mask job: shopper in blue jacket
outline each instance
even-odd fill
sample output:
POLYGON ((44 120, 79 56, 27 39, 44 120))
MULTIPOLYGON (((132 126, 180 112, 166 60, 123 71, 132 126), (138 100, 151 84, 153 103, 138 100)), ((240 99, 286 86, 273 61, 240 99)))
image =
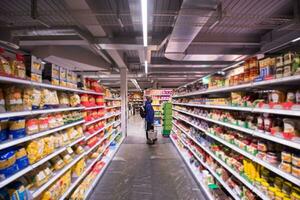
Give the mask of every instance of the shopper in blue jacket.
POLYGON ((154 124, 154 112, 151 102, 152 104, 152 98, 149 96, 146 97, 145 107, 145 111, 146 117, 145 115, 146 127, 146 137, 148 142, 149 140, 148 135, 148 131, 154 129, 153 122, 154 124))

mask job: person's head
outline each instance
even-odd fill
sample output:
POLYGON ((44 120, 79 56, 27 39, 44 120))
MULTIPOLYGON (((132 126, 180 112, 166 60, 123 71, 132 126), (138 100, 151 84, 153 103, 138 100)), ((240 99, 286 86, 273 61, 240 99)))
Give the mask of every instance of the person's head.
POLYGON ((146 96, 146 100, 149 102, 152 102, 152 97, 150 96, 146 96))

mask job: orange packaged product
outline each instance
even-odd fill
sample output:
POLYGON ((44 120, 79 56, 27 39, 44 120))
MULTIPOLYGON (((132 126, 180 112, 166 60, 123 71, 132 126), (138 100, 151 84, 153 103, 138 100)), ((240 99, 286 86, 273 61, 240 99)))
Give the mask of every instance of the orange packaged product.
POLYGON ((104 100, 103 96, 97 96, 96 99, 96 104, 99 106, 103 106, 104 104, 104 100))
POLYGON ((97 137, 93 137, 87 141, 87 146, 91 148, 92 147, 97 143, 99 139, 97 137))
POLYGON ((87 94, 81 94, 80 98, 81 102, 82 105, 86 107, 90 106, 89 105, 89 99, 87 94))
POLYGON ((259 69, 258 62, 256 58, 251 58, 250 61, 250 66, 249 64, 250 70, 250 81, 252 81, 259 76, 259 69))
POLYGON ((44 131, 49 129, 48 118, 47 116, 42 116, 37 120, 39 120, 38 123, 39 127, 39 131, 44 131))
POLYGON ((26 122, 26 134, 30 135, 35 133, 39 132, 39 120, 34 118, 32 119, 27 119, 26 122))
POLYGON ((249 63, 247 60, 244 65, 244 82, 246 82, 246 83, 250 81, 250 68, 249 63))
POLYGON ((92 134, 95 130, 94 125, 91 125, 87 127, 87 129, 88 133, 92 134))
POLYGON ((90 95, 88 97, 89 106, 95 106, 96 105, 96 101, 94 96, 90 95))

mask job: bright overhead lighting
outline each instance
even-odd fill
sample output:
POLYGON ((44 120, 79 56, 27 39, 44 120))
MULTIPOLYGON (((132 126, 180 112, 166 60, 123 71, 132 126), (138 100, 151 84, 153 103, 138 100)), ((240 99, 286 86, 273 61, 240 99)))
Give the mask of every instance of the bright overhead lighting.
POLYGON ((143 41, 144 47, 147 47, 148 43, 147 42, 148 33, 147 26, 148 25, 147 20, 147 0, 141 0, 142 17, 143 35, 143 41))
POLYGON ((141 89, 137 81, 135 80, 137 79, 130 79, 133 84, 134 84, 137 89, 141 91, 141 89))
POLYGON ((148 64, 146 60, 145 63, 145 73, 148 74, 148 64))
POLYGON ((292 42, 296 42, 300 40, 300 37, 293 39, 292 42))

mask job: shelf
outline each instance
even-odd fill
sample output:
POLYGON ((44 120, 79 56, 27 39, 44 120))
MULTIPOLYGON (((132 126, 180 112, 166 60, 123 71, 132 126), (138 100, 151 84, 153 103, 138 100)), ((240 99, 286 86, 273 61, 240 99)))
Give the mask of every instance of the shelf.
POLYGON ((55 150, 54 152, 43 158, 35 163, 31 165, 30 165, 24 169, 7 178, 0 182, 0 188, 4 187, 5 186, 15 180, 19 178, 25 174, 41 165, 47 161, 58 155, 67 149, 67 147, 72 146, 76 144, 82 140, 84 139, 84 137, 80 137, 82 138, 79 138, 69 144, 65 146, 55 150))
POLYGON ((110 97, 106 97, 103 99, 110 101, 120 101, 122 99, 120 98, 114 98, 110 97))
POLYGON ((173 122, 173 124, 177 127, 186 135, 192 140, 193 140, 195 144, 196 144, 200 147, 207 153, 212 157, 221 165, 226 169, 239 180, 246 186, 255 193, 262 199, 265 200, 269 200, 269 198, 260 191, 244 178, 237 172, 228 166, 225 162, 220 159, 212 152, 203 145, 189 134, 186 132, 179 126, 173 122))
POLYGON ((54 172, 54 176, 53 176, 44 184, 36 190, 33 192, 31 192, 33 198, 37 198, 40 195, 52 184, 63 175, 81 159, 86 155, 84 153, 76 157, 73 161, 68 164, 62 169, 56 172, 54 172))
MULTIPOLYGON (((98 155, 97 158, 94 159, 88 163, 88 161, 87 160, 87 165, 88 165, 80 176, 73 181, 68 189, 63 195, 64 196, 60 197, 60 200, 63 200, 67 198, 76 187, 86 176, 90 171, 91 169, 95 164, 100 159, 104 152, 104 151, 98 155)), ((106 145, 104 149, 107 149, 110 145, 121 132, 118 132, 115 137, 106 145)), ((118 147, 119 148, 120 144, 118 147)))
POLYGON ((177 138, 179 138, 179 139, 183 144, 184 145, 185 145, 194 156, 204 167, 210 171, 210 172, 217 180, 228 192, 235 200, 240 200, 241 198, 237 196, 237 195, 224 181, 220 176, 216 174, 215 170, 211 169, 211 167, 204 162, 194 151, 189 145, 187 145, 177 134, 177 138))
POLYGON ((114 114, 114 116, 117 116, 121 115, 121 112, 117 112, 119 113, 114 114))
POLYGON ((107 134, 102 138, 92 147, 91 147, 87 150, 86 150, 85 154, 87 155, 92 152, 92 151, 96 149, 96 146, 97 148, 100 144, 114 133, 114 131, 112 131, 112 132, 107 134))
POLYGON ((70 111, 81 110, 85 108, 83 107, 69 107, 67 108, 60 108, 48 109, 36 110, 28 111, 10 112, 0 113, 0 119, 5 118, 15 117, 22 116, 34 115, 41 114, 53 113, 57 112, 70 111))
POLYGON ((55 128, 41 132, 30 135, 28 135, 22 138, 16 139, 7 140, 0 143, 0 150, 26 142, 37 138, 45 136, 58 131, 71 127, 84 123, 84 120, 82 120, 75 122, 71 123, 55 128))
POLYGON ((86 127, 87 126, 97 122, 103 120, 113 117, 117 116, 121 114, 121 112, 116 112, 118 113, 113 113, 102 117, 88 122, 85 122, 86 127))
POLYGON ((92 107, 85 107, 84 110, 89 110, 96 109, 105 108, 105 106, 94 106, 92 107))
POLYGON ((214 93, 225 92, 235 91, 237 90, 246 89, 255 88, 263 86, 268 86, 277 85, 296 82, 300 81, 300 75, 295 75, 297 76, 292 76, 276 79, 263 81, 259 82, 255 82, 243 84, 238 85, 234 86, 223 87, 214 89, 209 89, 201 91, 197 91, 179 95, 174 95, 173 98, 178 98, 182 97, 193 96, 197 95, 214 93))
POLYGON ((183 154, 180 150, 180 149, 174 140, 174 139, 171 135, 171 140, 176 148, 179 154, 182 158, 188 167, 191 173, 196 181, 199 185, 201 189, 204 193, 206 197, 206 199, 211 200, 215 200, 209 191, 208 187, 203 183, 202 178, 200 172, 197 172, 195 168, 190 164, 188 159, 186 155, 183 154))
POLYGON ((177 109, 173 109, 173 110, 201 119, 221 125, 227 127, 243 132, 257 137, 263 138, 267 140, 271 141, 284 145, 297 149, 300 149, 300 141, 298 140, 293 141, 284 139, 283 137, 275 136, 273 136, 270 134, 265 133, 254 130, 249 129, 235 125, 219 121, 211 119, 198 115, 194 114, 184 111, 177 109))
POLYGON ((99 118, 91 121, 85 122, 86 127, 87 126, 100 121, 103 120, 105 120, 107 117, 104 116, 104 117, 99 118))
POLYGON ((85 133, 85 141, 86 141, 93 137, 99 133, 105 130, 105 127, 102 128, 91 134, 85 133))
POLYGON ((114 124, 114 127, 116 127, 120 125, 121 123, 120 119, 118 122, 117 120, 114 124))
POLYGON ((120 105, 116 105, 118 106, 109 106, 105 107, 105 109, 109 109, 118 108, 122 106, 120 105))
POLYGON ((84 200, 85 199, 87 199, 91 193, 95 188, 96 185, 99 181, 105 172, 110 163, 114 156, 118 151, 124 139, 124 136, 123 138, 120 142, 115 148, 116 149, 111 151, 107 154, 109 155, 106 155, 104 159, 105 165, 96 177, 94 181, 91 186, 90 186, 88 191, 86 191, 85 196, 84 200))
POLYGON ((257 113, 267 113, 280 115, 299 116, 300 116, 300 110, 295 110, 277 109, 268 109, 260 108, 244 107, 226 106, 208 105, 202 104, 184 103, 173 103, 173 105, 178 105, 194 107, 210 108, 215 109, 222 109, 239 111, 243 111, 257 113))
POLYGON ((105 95, 102 93, 96 92, 94 91, 77 89, 60 86, 50 85, 52 84, 40 83, 28 80, 18 79, 17 78, 0 76, 0 82, 5 83, 12 83, 26 85, 37 87, 47 88, 57 90, 59 90, 71 92, 82 93, 98 95, 105 95))
POLYGON ((290 181, 298 186, 300 186, 300 179, 292 175, 281 170, 277 167, 264 161, 249 153, 226 141, 208 132, 204 129, 198 126, 191 123, 186 120, 179 117, 179 119, 189 124, 195 128, 201 131, 210 137, 226 146, 239 153, 253 161, 263 166, 273 172, 277 174, 290 181))

